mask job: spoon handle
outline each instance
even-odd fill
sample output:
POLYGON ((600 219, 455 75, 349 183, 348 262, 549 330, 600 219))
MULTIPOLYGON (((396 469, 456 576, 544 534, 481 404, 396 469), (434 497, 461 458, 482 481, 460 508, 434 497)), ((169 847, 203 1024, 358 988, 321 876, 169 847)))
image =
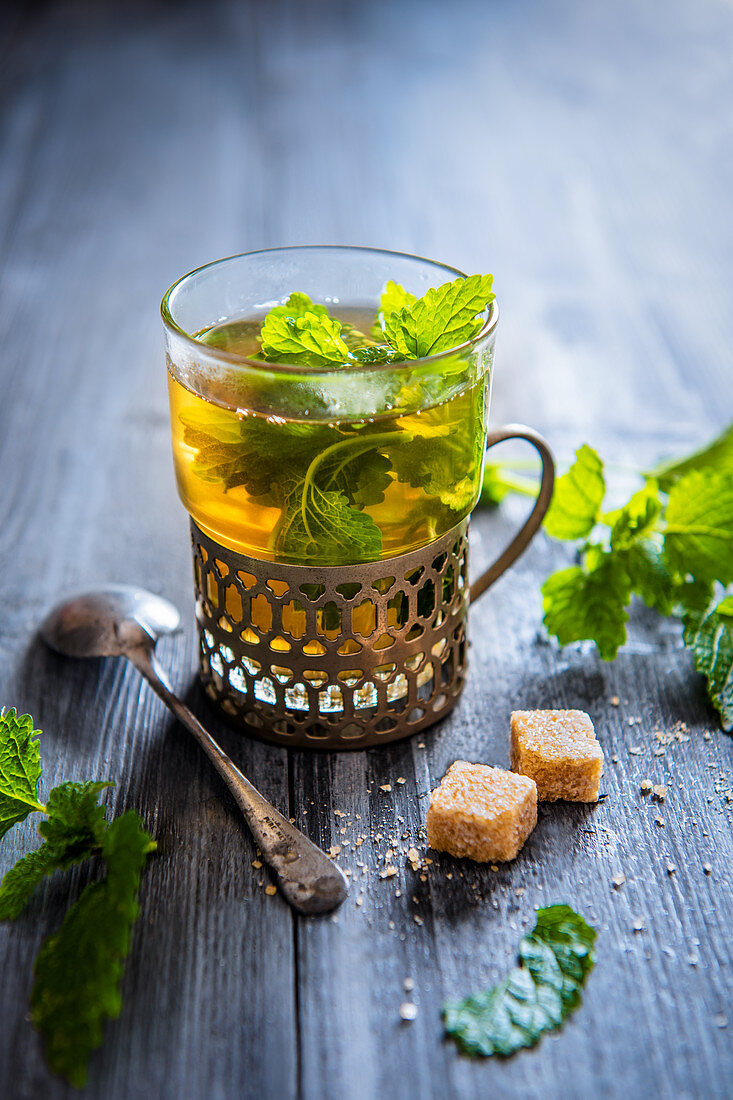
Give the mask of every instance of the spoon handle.
POLYGON ((293 908, 304 914, 312 914, 329 911, 342 903, 348 892, 348 884, 344 875, 331 859, 274 808, 240 771, 189 709, 173 692, 149 647, 141 646, 128 650, 128 657, 179 721, 190 731, 226 783, 245 817, 264 858, 277 873, 282 893, 293 908))

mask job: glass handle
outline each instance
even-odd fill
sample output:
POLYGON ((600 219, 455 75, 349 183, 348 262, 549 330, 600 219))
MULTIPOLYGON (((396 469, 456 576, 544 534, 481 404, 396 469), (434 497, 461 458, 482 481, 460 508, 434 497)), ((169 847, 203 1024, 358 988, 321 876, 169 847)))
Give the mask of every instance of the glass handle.
POLYGON ((519 558, 538 530, 547 511, 552 497, 555 475, 555 463, 548 445, 542 436, 529 427, 511 424, 489 433, 487 437, 486 449, 509 439, 520 439, 528 442, 538 451, 542 464, 541 480, 539 490, 533 509, 521 529, 492 565, 479 576, 470 586, 470 600, 472 604, 519 558))

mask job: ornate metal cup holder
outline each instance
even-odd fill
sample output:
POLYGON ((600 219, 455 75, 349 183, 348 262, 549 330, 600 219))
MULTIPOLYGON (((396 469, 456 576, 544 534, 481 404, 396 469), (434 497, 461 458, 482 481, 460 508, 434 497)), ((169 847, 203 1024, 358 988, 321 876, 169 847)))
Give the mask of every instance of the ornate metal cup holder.
POLYGON ((236 719, 256 736, 300 748, 359 748, 384 743, 425 728, 454 707, 464 682, 466 663, 467 541, 465 520, 436 542, 400 557, 357 566, 293 566, 247 558, 222 547, 192 524, 202 682, 208 694, 230 718, 236 719))
POLYGON ((279 744, 308 749, 362 749, 397 740, 424 729, 449 713, 460 696, 467 669, 466 623, 469 601, 481 595, 519 556, 538 529, 551 497, 555 469, 547 445, 536 433, 520 426, 511 426, 489 435, 488 446, 509 438, 526 439, 539 451, 543 465, 539 496, 524 526, 496 562, 469 589, 467 518, 436 541, 418 550, 382 561, 342 566, 295 566, 246 557, 220 545, 191 523, 200 647, 200 676, 206 692, 230 720, 252 735, 279 744))

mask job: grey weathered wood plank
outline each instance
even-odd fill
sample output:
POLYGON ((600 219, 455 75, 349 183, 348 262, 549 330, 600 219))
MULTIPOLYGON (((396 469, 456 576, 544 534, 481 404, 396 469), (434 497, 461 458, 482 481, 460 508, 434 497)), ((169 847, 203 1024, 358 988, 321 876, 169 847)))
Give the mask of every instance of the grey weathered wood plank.
MULTIPOLYGON (((355 888, 337 920, 293 921, 281 899, 265 897, 252 846, 226 793, 133 673, 111 662, 72 668, 33 644, 34 625, 58 592, 104 580, 139 581, 175 600, 186 616, 187 634, 168 643, 162 658, 186 691, 194 669, 187 531, 172 480, 157 300, 182 271, 221 254, 282 243, 362 243, 421 252, 471 270, 494 270, 502 309, 492 421, 526 420, 547 433, 563 462, 587 438, 611 462, 637 466, 710 435, 731 413, 731 135, 730 8, 713 4, 452 3, 221 3, 202 5, 53 4, 17 24, 0 75, 5 110, 0 121, 0 556, 4 567, 0 629, 0 701, 30 710, 44 731, 47 780, 115 775, 111 807, 137 806, 162 847, 145 878, 122 1011, 93 1062, 89 1096, 232 1097, 522 1097, 727 1095, 733 1075, 730 1014, 731 740, 720 733, 674 627, 636 611, 629 646, 608 666, 582 645, 561 653, 542 636, 539 582, 567 556, 543 539, 474 611, 472 672, 462 705, 445 724, 420 738, 378 753, 307 757, 244 741, 219 725, 193 687, 190 698, 252 778, 350 870, 355 888), (397 876, 379 879, 390 837, 426 852, 419 832, 429 791, 455 757, 506 764, 508 713, 516 706, 583 706, 595 720, 607 754, 606 799, 596 807, 548 806, 520 859, 496 872, 437 856, 417 874, 400 854, 397 876), (511 1060, 470 1064, 441 1039, 440 1005, 504 974, 535 905, 566 899, 600 928, 599 957, 582 1009, 560 1035, 511 1060), (670 785, 665 804, 655 808, 638 790, 644 778, 670 785), (407 976, 415 981, 416 1021, 398 1021, 407 976), (662 746, 653 734, 681 722, 691 739, 662 746)), ((0 927, 0 1093, 13 1097, 66 1096, 42 1063, 40 1044, 25 1019, 31 958, 64 909, 67 889, 53 880, 14 927, 0 927)), ((521 504, 474 521, 474 567, 487 560, 522 515, 521 504)), ((11 833, 0 848, 0 872, 33 842, 31 824, 11 833)))
MULTIPOLYGON (((115 776, 119 786, 108 801, 113 808, 138 807, 162 849, 147 873, 125 991, 124 1016, 108 1028, 106 1050, 92 1062, 90 1095, 231 1096, 241 1088, 243 1064, 251 1087, 267 1095, 293 1094, 297 1064, 292 921, 288 911, 265 908, 262 873, 251 866, 256 852, 227 793, 132 671, 111 663, 75 667, 40 650, 31 637, 42 612, 61 592, 108 580, 140 582, 172 598, 187 615, 187 637, 168 644, 161 656, 185 691, 193 669, 191 581, 186 523, 176 499, 170 461, 165 384, 155 302, 168 281, 198 259, 236 211, 212 201, 209 220, 197 219, 198 239, 184 227, 193 175, 177 165, 142 219, 134 213, 158 157, 166 159, 147 111, 163 77, 146 45, 145 20, 117 30, 89 8, 53 11, 30 36, 13 72, 19 109, 8 117, 22 155, 3 160, 5 189, 19 198, 5 237, 2 313, 4 338, 0 508, 5 579, 0 645, 3 703, 28 709, 43 729, 47 785, 63 778, 115 776), (165 208, 174 244, 150 241, 150 226, 165 208), (277 1035, 278 1058, 259 1058, 271 1035, 277 1035), (117 42, 114 60, 102 46, 111 33, 117 42), (65 52, 58 54, 56 33, 70 34, 65 52)), ((54 881, 15 926, 2 928, 3 1015, 14 1013, 0 1040, 4 1096, 67 1095, 42 1064, 39 1042, 25 1019, 32 959, 42 936, 59 924, 66 892, 54 881)), ((286 753, 238 743, 237 760, 264 792, 287 811, 288 785, 286 753)), ((1 856, 3 871, 33 842, 30 823, 6 839, 1 856)), ((190 89, 191 110, 206 110, 199 91, 190 89)), ((175 64, 186 64, 186 42, 179 42, 175 64)), ((200 157, 210 156, 203 133, 196 140, 200 157)), ((196 54, 194 27, 190 28, 188 50, 196 54)))

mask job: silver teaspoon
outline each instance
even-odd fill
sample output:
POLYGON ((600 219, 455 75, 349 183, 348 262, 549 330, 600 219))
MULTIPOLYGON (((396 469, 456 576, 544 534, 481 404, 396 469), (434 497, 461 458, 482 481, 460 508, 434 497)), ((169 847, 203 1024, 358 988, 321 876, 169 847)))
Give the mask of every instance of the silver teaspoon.
POLYGON ((342 903, 348 894, 347 879, 331 859, 275 809, 244 776, 192 713, 174 694, 155 658, 155 645, 159 636, 176 632, 180 621, 179 612, 167 601, 140 588, 114 585, 75 597, 51 611, 40 627, 41 638, 55 651, 68 657, 100 657, 123 656, 130 660, 180 722, 189 730, 228 786, 241 810, 265 859, 277 873, 282 893, 293 908, 305 915, 329 911, 342 903))

